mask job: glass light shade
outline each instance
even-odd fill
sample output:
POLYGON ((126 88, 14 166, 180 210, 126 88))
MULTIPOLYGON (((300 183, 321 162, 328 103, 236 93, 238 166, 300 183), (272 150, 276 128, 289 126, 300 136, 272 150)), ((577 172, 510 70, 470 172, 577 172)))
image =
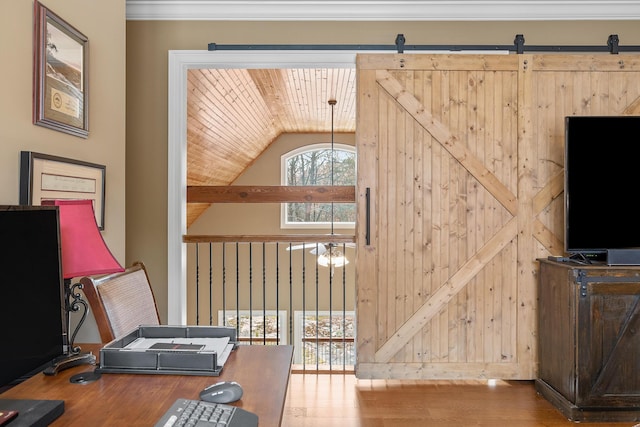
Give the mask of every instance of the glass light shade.
POLYGON ((43 205, 54 205, 59 207, 61 247, 63 275, 65 279, 124 271, 124 269, 112 254, 105 243, 96 221, 92 200, 53 200, 43 202, 43 205))
POLYGON ((330 247, 329 250, 323 253, 317 257, 317 261, 319 265, 327 267, 328 266, 341 267, 349 263, 349 262, 342 252, 338 248, 334 247, 330 247))

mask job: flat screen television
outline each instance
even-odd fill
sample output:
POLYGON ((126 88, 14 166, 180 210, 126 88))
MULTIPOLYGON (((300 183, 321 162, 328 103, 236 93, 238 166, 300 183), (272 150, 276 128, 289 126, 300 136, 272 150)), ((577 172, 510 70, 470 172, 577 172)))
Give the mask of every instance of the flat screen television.
POLYGON ((20 381, 41 370, 58 357, 64 354, 66 341, 66 324, 64 306, 64 292, 60 248, 58 208, 53 206, 0 206, 0 270, 2 274, 0 281, 0 390, 20 381))
POLYGON ((565 118, 565 186, 564 190, 565 210, 565 251, 573 257, 579 257, 585 260, 611 263, 608 257, 612 253, 628 253, 625 264, 640 264, 640 216, 637 209, 640 184, 640 117, 632 116, 570 116, 565 118))

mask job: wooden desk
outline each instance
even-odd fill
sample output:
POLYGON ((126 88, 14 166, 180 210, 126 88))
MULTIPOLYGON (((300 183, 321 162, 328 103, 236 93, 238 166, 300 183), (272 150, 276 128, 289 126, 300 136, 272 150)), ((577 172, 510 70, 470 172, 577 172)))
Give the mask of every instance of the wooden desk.
MULTIPOLYGON (((56 399, 65 401, 65 412, 51 426, 140 426, 149 427, 154 425, 177 398, 198 399, 200 390, 217 381, 236 381, 243 387, 244 393, 242 399, 232 404, 258 414, 260 427, 274 427, 280 425, 287 391, 293 352, 293 346, 241 346, 231 354, 220 376, 185 376, 150 374, 103 374, 98 381, 82 384, 74 384, 69 381, 73 375, 94 369, 87 365, 71 368, 53 376, 38 374, 1 394, 0 398, 13 399, 56 399)), ((101 345, 82 345, 83 351, 92 351, 98 356, 101 345)))

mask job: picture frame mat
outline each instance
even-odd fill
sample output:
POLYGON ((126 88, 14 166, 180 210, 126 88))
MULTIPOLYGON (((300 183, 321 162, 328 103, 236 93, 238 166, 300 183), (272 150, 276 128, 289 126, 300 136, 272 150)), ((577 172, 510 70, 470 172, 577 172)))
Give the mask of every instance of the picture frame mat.
POLYGON ((21 204, 40 205, 46 200, 88 200, 92 201, 97 224, 100 230, 104 230, 105 194, 104 195, 106 167, 102 165, 32 152, 22 152, 21 167, 21 204))

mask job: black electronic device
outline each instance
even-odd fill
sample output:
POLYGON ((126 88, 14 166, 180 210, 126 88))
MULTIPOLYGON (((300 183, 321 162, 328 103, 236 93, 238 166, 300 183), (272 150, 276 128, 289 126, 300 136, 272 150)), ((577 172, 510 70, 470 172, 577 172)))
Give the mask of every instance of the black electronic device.
POLYGON ((64 305, 64 293, 62 273, 59 231, 59 215, 57 207, 27 206, 0 206, 0 268, 3 273, 0 288, 0 388, 16 383, 49 365, 51 361, 63 355, 65 351, 67 329, 64 305))
POLYGON ((229 381, 223 381, 211 385, 207 387, 200 392, 200 399, 208 402, 217 403, 222 403, 225 404, 234 402, 242 398, 243 393, 243 389, 237 382, 229 381))
POLYGON ((570 116, 565 118, 565 179, 564 198, 565 206, 564 231, 565 251, 575 259, 587 261, 608 262, 607 253, 615 249, 616 258, 611 261, 619 264, 622 259, 626 265, 640 264, 640 227, 638 223, 637 202, 636 198, 640 182, 640 116, 570 116))
POLYGON ((215 427, 258 427, 259 421, 258 415, 242 408, 219 403, 215 403, 192 399, 177 399, 156 423, 153 427, 182 426, 215 427))
MULTIPOLYGON (((65 405, 63 400, 44 400, 22 399, 5 399, 0 396, 0 412, 16 412, 15 417, 7 421, 6 427, 23 427, 27 426, 34 427, 48 426, 64 413, 65 405)), ((1 426, 6 425, 0 423, 1 426)))

